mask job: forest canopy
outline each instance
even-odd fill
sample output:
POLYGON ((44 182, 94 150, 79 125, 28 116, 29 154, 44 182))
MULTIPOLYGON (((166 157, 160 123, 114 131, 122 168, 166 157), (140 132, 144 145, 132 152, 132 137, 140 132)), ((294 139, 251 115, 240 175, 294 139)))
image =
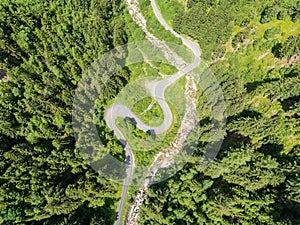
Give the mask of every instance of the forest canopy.
MULTIPOLYGON (((277 224, 299 224, 300 196, 299 181, 300 163, 299 159, 300 141, 300 91, 299 34, 300 30, 299 11, 300 1, 289 0, 283 1, 270 0, 266 1, 188 0, 170 20, 175 30, 197 41, 203 52, 204 57, 220 83, 227 107, 227 119, 226 136, 216 160, 203 172, 199 163, 199 158, 205 150, 208 140, 209 124, 206 117, 200 121, 202 133, 197 150, 184 169, 166 181, 155 185, 148 191, 146 202, 142 207, 141 224, 277 224)), ((179 2, 175 1, 162 1, 161 5, 165 10, 166 17, 170 17, 179 2)), ((199 103, 204 96, 199 93, 199 103)), ((200 105, 198 110, 203 110, 200 105)))
MULTIPOLYGON (((177 32, 197 41, 203 52, 203 56, 221 85, 227 108, 227 120, 226 135, 216 160, 204 172, 199 165, 199 158, 205 150, 211 126, 209 114, 204 114, 199 123, 201 136, 194 154, 182 170, 164 182, 154 185, 148 190, 145 204, 141 208, 140 224, 300 224, 300 65, 299 60, 300 32, 300 0, 190 0, 186 1, 162 0, 160 4, 167 19, 177 32)), ((6 76, 0 84, 0 224, 113 224, 120 194, 121 186, 105 179, 89 166, 79 152, 72 127, 72 109, 75 90, 83 74, 101 54, 122 44, 145 39, 143 32, 131 19, 123 1, 105 0, 0 0, 0 79, 6 76)), ((105 108, 128 82, 150 66, 137 65, 121 70, 108 80, 96 103, 97 125, 99 136, 112 155, 121 160, 125 160, 122 146, 105 124, 103 117, 105 108)), ((157 37, 179 44, 180 40, 170 36, 170 32, 162 29, 152 13, 145 15, 153 32, 160 32, 157 37)), ((204 112, 204 96, 200 89, 197 95, 199 104, 197 110, 204 112)), ((141 13, 149 11, 150 2, 141 0, 141 13)), ((173 73, 173 68, 160 66, 164 72, 173 73)), ((156 104, 154 109, 161 117, 161 112, 156 104)), ((109 59, 118 62, 118 57, 109 59)), ((133 196, 128 196, 129 205, 133 196)))
MULTIPOLYGON (((115 218, 114 206, 116 199, 116 194, 119 187, 101 177, 86 164, 75 145, 75 140, 72 128, 72 120, 71 113, 75 88, 83 72, 104 52, 127 41, 127 36, 124 26, 124 5, 117 1, 110 0, 40 1, 2 0, 0 4, 0 68, 7 70, 7 81, 0 83, 0 183, 0 224, 7 224, 111 224, 115 218)), ((102 106, 126 81, 129 75, 124 71, 114 78, 112 90, 106 90, 107 96, 103 98, 102 106)), ((110 144, 122 152, 122 148, 111 133, 107 132, 106 137, 111 139, 110 144)))

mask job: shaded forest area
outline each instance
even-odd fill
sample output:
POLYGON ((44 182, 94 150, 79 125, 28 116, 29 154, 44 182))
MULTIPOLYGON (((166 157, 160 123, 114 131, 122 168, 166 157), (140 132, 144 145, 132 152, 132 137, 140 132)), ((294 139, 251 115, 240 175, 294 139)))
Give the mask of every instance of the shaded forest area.
MULTIPOLYGON (((190 0, 171 20, 175 29, 182 34, 186 34, 198 42, 203 51, 203 55, 210 65, 222 88, 227 107, 227 121, 226 136, 216 160, 204 171, 199 163, 199 156, 205 151, 210 129, 210 117, 200 120, 202 134, 199 140, 197 151, 186 166, 172 178, 149 189, 141 214, 141 224, 278 224, 300 224, 300 119, 300 84, 299 41, 300 25, 299 17, 300 1, 289 0, 285 1, 236 1, 190 0)), ((179 3, 163 1, 165 9, 179 3)), ((199 94, 199 103, 206 96, 199 94)))
POLYGON ((248 1, 242 0, 213 1, 209 0, 189 0, 187 4, 187 10, 179 10, 173 21, 174 29, 179 32, 188 35, 198 41, 203 50, 205 59, 217 58, 222 56, 226 50, 224 46, 231 36, 234 26, 246 27, 253 20, 259 20, 261 24, 267 23, 275 19, 282 20, 290 20, 296 23, 300 18, 299 1, 289 0, 284 1, 278 0, 259 1, 259 0, 248 1))
MULTIPOLYGON (((71 114, 74 92, 83 72, 88 69, 89 65, 104 52, 127 41, 127 35, 124 29, 124 12, 125 8, 120 1, 108 0, 37 1, 3 0, 0 4, 0 67, 7 71, 8 79, 0 85, 0 224, 112 224, 115 218, 115 203, 117 199, 116 194, 119 187, 115 184, 104 179, 91 169, 82 158, 75 144, 75 140, 72 128, 72 118, 71 114)), ((111 79, 103 97, 99 102, 99 113, 103 115, 103 107, 126 82, 129 74, 123 71, 111 79)), ((112 149, 116 146, 122 153, 122 148, 110 132, 104 132, 112 149)), ((101 126, 106 126, 104 121, 101 126)))
MULTIPOLYGON (((218 157, 207 170, 202 171, 198 161, 205 150, 211 126, 209 116, 200 121, 201 136, 195 154, 184 168, 173 177, 149 189, 146 202, 142 209, 140 224, 300 224, 300 120, 300 67, 296 56, 299 52, 299 12, 300 4, 299 0, 272 1, 190 0, 184 10, 179 10, 175 17, 170 13, 168 19, 176 30, 197 40, 216 77, 220 81, 227 106, 228 123, 226 136, 218 157)), ((0 4, 0 67, 7 71, 8 78, 0 86, 0 224, 112 224, 115 218, 115 205, 118 199, 119 186, 102 178, 86 164, 75 144, 71 116, 74 92, 83 72, 104 52, 128 41, 143 40, 143 34, 130 19, 122 2, 110 0, 40 1, 2 0, 0 4)), ((99 135, 103 138, 115 157, 122 158, 122 147, 105 125, 103 114, 105 106, 129 80, 130 71, 122 70, 108 81, 108 85, 97 102, 99 135)), ((199 102, 203 102, 204 97, 199 91, 199 102)), ((176 12, 179 7, 176 2, 176 12)))

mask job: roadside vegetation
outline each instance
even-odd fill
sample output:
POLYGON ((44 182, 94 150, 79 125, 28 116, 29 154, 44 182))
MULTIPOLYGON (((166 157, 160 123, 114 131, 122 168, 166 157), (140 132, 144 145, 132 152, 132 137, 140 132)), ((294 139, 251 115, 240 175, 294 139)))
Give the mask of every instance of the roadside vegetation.
MULTIPOLYGON (((221 85, 227 107, 227 125, 226 136, 217 159, 204 172, 199 165, 199 158, 205 150, 211 129, 211 115, 202 92, 198 92, 199 138, 197 149, 184 168, 166 181, 152 186, 147 193, 146 203, 142 207, 141 224, 300 224, 300 159, 300 68, 299 57, 300 35, 300 0, 269 0, 265 1, 225 0, 188 0, 186 6, 176 0, 157 1, 167 21, 180 33, 197 40, 203 51, 203 55, 221 85)), ((114 224, 116 205, 120 197, 121 185, 107 180, 91 168, 83 158, 77 146, 72 125, 72 111, 74 94, 81 77, 104 52, 129 42, 145 40, 143 32, 132 20, 123 1, 103 0, 92 1, 86 0, 44 1, 1 0, 0 5, 0 68, 5 69, 7 77, 0 85, 0 224, 42 224, 46 225, 79 224, 114 224)), ((146 62, 129 65, 107 79, 95 104, 95 121, 100 138, 109 153, 125 163, 123 148, 112 132, 107 127, 103 117, 106 107, 116 101, 116 97, 130 84, 146 77, 159 78, 177 73, 177 69, 164 63, 146 62)), ((120 120, 118 124, 128 131, 137 165, 150 165, 156 153, 173 141, 183 116, 185 103, 182 96, 185 82, 183 77, 166 91, 166 97, 174 116, 174 122, 169 131, 160 138, 159 145, 153 147, 151 151, 139 151, 149 147, 154 136, 140 131, 129 121, 120 120)), ((149 1, 140 0, 141 11, 146 18, 149 31, 163 41, 181 45, 180 41, 162 27, 154 16, 149 1)), ((147 123, 160 124, 163 119, 162 111, 156 103, 147 111, 153 100, 150 96, 142 98, 130 107, 147 123)), ((175 49, 179 55, 183 55, 189 63, 192 59, 189 50, 175 49)), ((127 208, 137 187, 132 187, 126 203, 127 208)), ((108 62, 117 62, 120 58, 108 58, 108 62)), ((108 71, 113 64, 100 67, 108 71)), ((81 99, 84 110, 85 100, 81 99)))
MULTIPOLYGON (((186 8, 182 7, 173 19, 173 26, 178 32, 186 34, 197 40, 203 51, 203 55, 220 84, 222 88, 227 107, 227 123, 226 136, 216 160, 203 172, 198 158, 203 154, 209 137, 210 119, 204 115, 210 111, 202 106, 206 104, 205 96, 199 91, 199 114, 205 117, 200 121, 202 133, 197 151, 183 170, 165 182, 155 185, 148 190, 146 202, 142 207, 141 224, 299 224, 300 194, 299 190, 300 146, 300 116, 299 112, 300 88, 299 35, 300 31, 299 10, 300 1, 258 1, 254 4, 246 1, 205 1, 189 0, 186 8)), ((177 5, 177 0, 169 1, 169 5, 177 5)), ((172 10, 163 14, 171 14, 172 10)))
MULTIPOLYGON (((167 88, 165 96, 173 115, 173 123, 166 133, 158 134, 151 133, 151 129, 146 133, 138 129, 135 125, 136 121, 131 120, 130 118, 124 119, 118 118, 117 125, 125 136, 134 153, 136 166, 150 166, 153 161, 156 154, 160 152, 162 148, 168 147, 170 142, 172 142, 177 133, 181 121, 185 112, 184 90, 185 78, 181 78, 174 84, 167 88)), ((125 103, 125 105, 130 106, 131 110, 146 124, 150 126, 160 126, 164 118, 162 110, 155 100, 146 94, 141 93, 133 98, 131 99, 141 99, 138 101, 134 102, 122 100, 126 97, 121 96, 121 101, 125 103), (154 105, 150 108, 151 102, 154 105), (144 95, 148 97, 141 97, 144 95)), ((139 85, 133 83, 133 90, 135 90, 135 94, 140 93, 139 85)), ((130 89, 126 90, 130 85, 124 89, 126 94, 131 93, 130 89)), ((116 101, 119 102, 118 98, 116 101)))
POLYGON ((162 123, 164 119, 163 117, 163 113, 160 107, 156 101, 152 98, 151 97, 147 97, 137 102, 136 103, 133 107, 132 110, 143 122, 153 127, 157 127, 158 126, 162 123))
POLYGON ((146 20, 147 28, 149 32, 155 35, 158 39, 167 43, 172 50, 173 50, 187 62, 191 62, 193 58, 193 53, 187 47, 183 46, 182 48, 178 48, 178 44, 180 47, 182 44, 182 40, 174 36, 171 32, 167 30, 158 22, 156 17, 152 9, 150 1, 146 0, 141 0, 139 1, 140 9, 142 14, 146 20))
POLYGON ((176 17, 178 12, 183 10, 183 6, 181 2, 178 0, 174 1, 162 0, 161 1, 157 1, 157 4, 161 13, 162 13, 163 17, 167 23, 171 26, 173 26, 173 22, 175 17, 176 17))
MULTIPOLYGON (((97 174, 83 159, 75 143, 75 139, 72 127, 72 108, 74 93, 81 76, 99 56, 110 49, 127 42, 127 34, 124 28, 126 18, 124 5, 113 1, 84 1, 80 0, 70 1, 34 1, 2 0, 0 4, 0 68, 4 68, 7 72, 8 79, 0 84, 0 210, 0 224, 112 224, 115 218, 115 206, 120 185, 107 180, 97 174)), ((106 126, 103 120, 104 107, 129 80, 129 73, 124 69, 110 79, 97 103, 98 118, 99 134, 109 148, 111 153, 122 160, 123 152, 122 147, 106 126)))

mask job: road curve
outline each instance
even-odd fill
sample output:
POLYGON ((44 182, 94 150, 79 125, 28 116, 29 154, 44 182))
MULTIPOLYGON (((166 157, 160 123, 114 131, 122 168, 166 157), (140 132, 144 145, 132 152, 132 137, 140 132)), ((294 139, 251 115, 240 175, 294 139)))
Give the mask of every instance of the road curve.
POLYGON ((111 105, 106 109, 104 117, 106 122, 108 126, 114 133, 120 142, 123 144, 125 153, 126 161, 126 174, 124 179, 123 184, 120 201, 117 208, 115 225, 119 225, 121 223, 122 213, 126 197, 126 196, 133 172, 135 164, 134 163, 134 157, 131 148, 127 142, 125 137, 115 124, 116 119, 120 117, 123 118, 129 118, 136 121, 136 127, 145 132, 150 130, 156 134, 161 134, 168 130, 171 125, 173 120, 173 116, 171 110, 166 102, 164 93, 167 87, 171 85, 175 82, 181 77, 188 73, 198 66, 200 63, 201 50, 197 44, 181 36, 172 29, 166 22, 163 18, 156 4, 156 0, 151 0, 151 5, 156 16, 160 23, 175 36, 181 39, 184 45, 188 47, 194 54, 194 58, 193 62, 177 72, 176 74, 172 76, 159 81, 149 83, 145 86, 150 92, 152 96, 157 102, 160 106, 163 112, 164 117, 164 121, 160 126, 156 127, 151 127, 147 125, 136 115, 126 106, 119 103, 115 103, 111 105))
POLYGON ((192 50, 196 58, 197 56, 199 59, 202 53, 201 50, 198 45, 198 44, 187 39, 180 35, 172 29, 164 19, 159 10, 155 0, 149 0, 151 1, 151 5, 153 10, 155 14, 155 15, 159 21, 165 28, 165 29, 170 31, 176 37, 181 39, 184 45, 185 45, 192 50))

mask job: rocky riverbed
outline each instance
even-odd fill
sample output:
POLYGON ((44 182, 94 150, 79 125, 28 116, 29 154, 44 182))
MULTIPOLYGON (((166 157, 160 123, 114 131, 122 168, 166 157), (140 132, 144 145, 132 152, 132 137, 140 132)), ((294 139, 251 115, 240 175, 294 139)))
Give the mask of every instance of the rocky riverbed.
MULTIPOLYGON (((145 200, 146 196, 147 189, 149 188, 155 177, 155 175, 160 169, 165 168, 172 166, 174 157, 176 155, 183 149, 183 145, 191 131, 195 128, 197 120, 196 109, 196 85, 193 78, 194 76, 191 72, 185 76, 187 81, 185 87, 186 107, 186 111, 176 136, 173 141, 169 143, 169 147, 164 148, 156 155, 154 160, 152 164, 149 168, 142 185, 134 199, 133 203, 126 215, 126 219, 125 224, 135 225, 139 224, 139 218, 140 208, 145 200)), ((125 0, 126 4, 130 14, 135 22, 141 27, 145 34, 148 40, 155 46, 161 49, 165 54, 166 59, 179 70, 184 66, 188 64, 173 51, 163 42, 159 40, 152 34, 147 30, 146 21, 142 14, 140 13, 139 9, 139 5, 137 0, 125 0)))

